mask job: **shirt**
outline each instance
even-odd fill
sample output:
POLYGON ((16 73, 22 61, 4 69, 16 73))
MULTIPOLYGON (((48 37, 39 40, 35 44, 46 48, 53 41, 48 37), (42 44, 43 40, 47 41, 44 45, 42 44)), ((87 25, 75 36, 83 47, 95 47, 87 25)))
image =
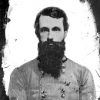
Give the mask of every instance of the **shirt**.
POLYGON ((95 100, 95 89, 93 77, 90 71, 85 67, 80 65, 69 59, 63 64, 65 67, 66 68, 62 69, 62 72, 59 78, 57 79, 55 79, 49 75, 45 75, 44 77, 41 76, 41 72, 38 69, 38 62, 40 62, 36 59, 34 59, 24 64, 19 67, 14 69, 12 73, 11 73, 9 86, 8 93, 10 100, 95 100))

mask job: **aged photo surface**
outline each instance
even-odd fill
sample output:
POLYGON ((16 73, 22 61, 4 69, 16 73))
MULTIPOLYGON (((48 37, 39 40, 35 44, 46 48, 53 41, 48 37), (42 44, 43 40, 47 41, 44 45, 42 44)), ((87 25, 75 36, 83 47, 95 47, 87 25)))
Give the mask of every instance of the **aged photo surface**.
POLYGON ((1 66, 2 71, 4 74, 3 79, 4 88, 6 93, 5 95, 11 100, 99 100, 100 98, 100 55, 99 43, 100 39, 100 22, 99 18, 100 18, 99 4, 100 4, 99 0, 58 0, 43 0, 45 1, 38 0, 35 2, 32 0, 9 0, 9 7, 6 11, 5 25, 3 22, 4 28, 5 26, 4 33, 5 43, 2 47, 3 47, 0 52, 3 54, 1 58, 2 63, 1 66))

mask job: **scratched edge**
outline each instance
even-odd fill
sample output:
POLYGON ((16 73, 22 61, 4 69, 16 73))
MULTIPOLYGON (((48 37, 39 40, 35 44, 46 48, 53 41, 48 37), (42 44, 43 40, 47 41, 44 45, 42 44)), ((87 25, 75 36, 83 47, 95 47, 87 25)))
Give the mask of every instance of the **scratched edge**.
POLYGON ((9 98, 6 94, 5 87, 3 82, 4 72, 2 66, 2 57, 4 56, 3 49, 4 51, 4 47, 6 43, 5 30, 5 26, 7 23, 7 13, 9 6, 9 0, 0 0, 0 100, 9 100, 9 98))
MULTIPOLYGON (((96 37, 97 35, 97 39, 99 39, 98 43, 99 41, 99 46, 98 50, 99 58, 100 60, 100 0, 80 0, 81 4, 82 3, 88 2, 89 5, 91 10, 92 10, 93 16, 94 17, 97 31, 96 37), (98 36, 99 34, 99 38, 98 36)), ((96 70, 96 72, 98 77, 100 78, 100 76, 96 70)), ((100 100, 100 95, 98 99, 96 96, 96 100, 100 100)))

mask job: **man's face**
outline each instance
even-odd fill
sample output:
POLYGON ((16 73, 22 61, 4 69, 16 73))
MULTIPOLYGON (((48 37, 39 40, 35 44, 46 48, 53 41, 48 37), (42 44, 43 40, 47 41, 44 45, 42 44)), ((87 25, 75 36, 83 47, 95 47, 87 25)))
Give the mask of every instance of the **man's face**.
POLYGON ((60 75, 60 73, 62 69, 62 58, 64 57, 65 43, 64 41, 65 35, 63 24, 63 18, 60 18, 58 19, 47 16, 40 16, 39 25, 40 23, 40 40, 41 40, 38 45, 38 51, 39 49, 38 55, 39 65, 38 63, 39 70, 43 71, 44 74, 49 74, 55 78, 58 78, 60 75))
POLYGON ((47 39, 53 39, 53 41, 60 42, 65 38, 66 34, 66 32, 64 30, 63 22, 63 18, 58 18, 60 19, 49 17, 50 16, 45 16, 41 15, 39 20, 40 30, 40 38, 42 42, 47 41, 47 39))

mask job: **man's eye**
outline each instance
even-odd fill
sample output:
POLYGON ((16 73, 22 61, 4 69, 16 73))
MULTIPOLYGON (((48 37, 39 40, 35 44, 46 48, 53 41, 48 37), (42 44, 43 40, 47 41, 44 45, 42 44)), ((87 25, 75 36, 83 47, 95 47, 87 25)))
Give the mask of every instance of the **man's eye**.
POLYGON ((47 28, 42 28, 41 27, 40 32, 48 32, 50 30, 47 28))
POLYGON ((56 31, 60 31, 60 28, 59 27, 55 27, 51 30, 56 31))

